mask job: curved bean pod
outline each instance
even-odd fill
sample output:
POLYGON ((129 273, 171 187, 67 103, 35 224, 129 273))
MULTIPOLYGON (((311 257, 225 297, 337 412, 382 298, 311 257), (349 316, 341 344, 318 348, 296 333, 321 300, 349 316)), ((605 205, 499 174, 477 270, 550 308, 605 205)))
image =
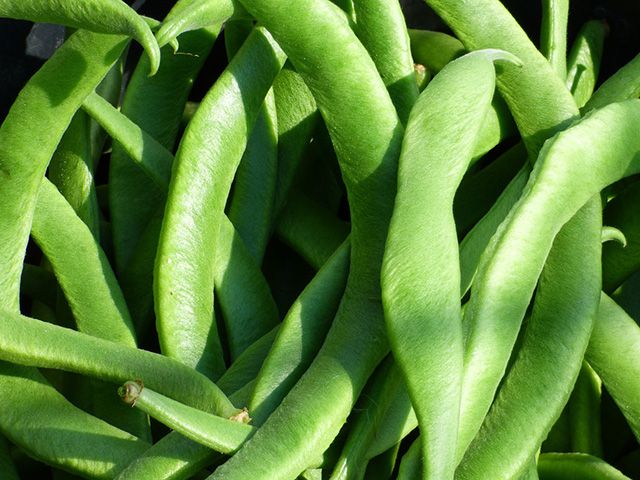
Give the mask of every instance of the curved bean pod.
POLYGON ((569 129, 555 136, 543 149, 522 196, 492 239, 481 261, 470 302, 464 317, 467 338, 462 409, 461 417, 470 420, 461 427, 463 441, 471 438, 490 404, 506 365, 526 309, 554 238, 560 229, 586 202, 603 188, 614 181, 638 170, 637 152, 640 147, 629 142, 634 125, 640 121, 640 101, 631 100, 623 103, 611 105, 593 113, 569 129), (609 125, 611 137, 597 139, 593 132, 602 130, 603 125, 609 125), (521 252, 522 256, 515 261, 512 252, 521 252), (582 179, 578 186, 573 182, 577 175, 582 179))
POLYGON ((609 242, 615 242, 624 248, 626 248, 628 243, 625 235, 620 229, 610 226, 603 226, 601 236, 601 240, 603 244, 609 242))
POLYGON ((214 259, 210 248, 215 248, 218 228, 232 180, 246 144, 247 136, 267 92, 284 62, 284 55, 265 30, 257 27, 202 102, 183 137, 176 158, 156 258, 156 273, 154 284, 159 340, 163 352, 215 378, 221 375, 225 369, 218 335, 213 315, 214 259), (196 196, 190 187, 195 183, 203 186, 196 196), (194 228, 200 218, 211 219, 198 228, 194 228))
POLYGON ((92 92, 119 57, 127 42, 124 38, 79 31, 70 37, 32 78, 22 90, 0 129, 0 189, 4 196, 0 209, 0 307, 17 311, 19 302, 19 279, 39 187, 49 161, 68 124, 86 96, 92 92), (82 82, 76 81, 79 76, 83 78, 82 82))
POLYGON ((600 108, 611 103, 633 98, 640 98, 640 54, 610 77, 599 87, 589 100, 582 110, 586 112, 591 110, 600 108))
POLYGON ((124 298, 106 256, 87 227, 52 183, 45 179, 40 187, 33 220, 32 235, 52 265, 54 272, 71 308, 79 330, 93 336, 117 342, 132 347, 136 346, 135 333, 124 298))
POLYGON ((538 462, 538 471, 540 480, 563 480, 569 478, 579 478, 583 480, 632 480, 604 461, 596 457, 590 455, 578 453, 547 453, 540 455, 538 462))
POLYGON ((406 124, 411 110, 419 95, 414 70, 408 33, 403 14, 398 0, 354 0, 353 4, 356 20, 354 31, 371 56, 388 90, 402 123, 406 124))
POLYGON ((191 368, 164 356, 146 351, 133 348, 8 312, 3 312, 0 324, 0 359, 23 365, 57 369, 74 372, 112 382, 121 383, 131 378, 139 378, 152 388, 188 405, 226 417, 236 414, 237 410, 215 384, 196 372, 191 368))
POLYGON ((579 373, 597 310, 600 285, 600 257, 601 205, 599 201, 590 201, 556 236, 540 278, 531 316, 525 326, 519 350, 504 379, 479 432, 469 446, 456 472, 456 479, 506 479, 517 478, 524 473, 530 460, 535 454, 567 402, 579 373), (572 249, 581 255, 566 255, 572 249))
POLYGON ((605 294, 602 294, 599 311, 586 354, 587 360, 599 376, 624 415, 636 438, 640 440, 640 382, 636 379, 640 378, 640 369, 637 359, 640 354, 640 329, 633 319, 628 316, 618 305, 605 294))
POLYGON ((158 71, 160 60, 160 51, 155 38, 146 21, 124 2, 120 0, 92 0, 80 2, 71 2, 64 0, 31 0, 27 2, 11 0, 0 0, 0 17, 20 19, 36 22, 54 23, 105 34, 116 34, 129 36, 137 40, 144 48, 151 61, 150 66, 150 75, 154 75, 158 71))
POLYGON ((602 381, 587 362, 583 362, 580 373, 568 404, 569 425, 571 434, 571 451, 589 454, 602 458, 601 413, 601 393, 602 381))
POLYGON ((567 28, 569 9, 569 0, 543 0, 542 5, 541 47, 541 51, 548 60, 556 74, 560 79, 564 80, 567 76, 567 28))
POLYGON ((138 382, 128 381, 117 391, 125 403, 137 408, 181 434, 220 453, 231 454, 238 450, 243 443, 255 433, 256 428, 245 424, 250 420, 245 412, 240 412, 237 419, 233 417, 228 419, 213 415, 185 405, 157 393, 138 382))
POLYGON ((48 464, 91 478, 110 479, 135 458, 149 448, 149 444, 90 415, 72 405, 55 389, 46 380, 38 370, 0 362, 0 388, 2 395, 4 408, 0 409, 0 430, 13 443, 32 456, 48 464))
POLYGON ((463 368, 463 341, 461 321, 459 264, 456 231, 452 208, 454 194, 468 166, 481 123, 489 108, 495 85, 494 59, 513 60, 503 52, 480 51, 472 53, 450 63, 433 79, 420 97, 409 119, 400 157, 397 194, 386 246, 382 270, 383 305, 390 344, 406 382, 420 424, 424 479, 452 478, 455 467, 456 440, 463 368))
POLYGON ((249 410, 255 425, 260 426, 275 409, 302 375, 319 349, 330 326, 346 284, 349 267, 348 263, 350 251, 350 244, 346 240, 320 270, 294 303, 283 321, 275 340, 258 375, 249 404, 249 410), (292 362, 291 358, 296 358, 297 362, 292 362))

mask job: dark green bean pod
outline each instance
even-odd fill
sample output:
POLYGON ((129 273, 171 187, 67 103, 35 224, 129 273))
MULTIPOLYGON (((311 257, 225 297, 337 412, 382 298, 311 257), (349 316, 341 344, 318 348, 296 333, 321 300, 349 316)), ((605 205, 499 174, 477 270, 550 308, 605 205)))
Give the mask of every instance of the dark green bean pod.
POLYGON ((11 458, 9 450, 9 445, 4 437, 0 436, 0 470, 3 474, 3 478, 7 480, 19 480, 19 477, 16 468, 12 459, 11 458))
POLYGON ((583 112, 585 112, 602 107, 611 103, 628 99, 640 97, 640 54, 610 77, 597 89, 587 103, 583 108, 583 112))
POLYGON ((289 200, 281 212, 276 224, 276 234, 305 260, 309 265, 318 271, 327 260, 345 239, 349 233, 349 224, 341 220, 318 201, 311 198, 303 192, 296 189, 292 192, 289 200))
POLYGON ((494 60, 516 61, 511 55, 497 51, 481 51, 469 54, 450 63, 432 81, 421 95, 409 119, 400 158, 397 195, 387 241, 381 277, 385 318, 391 347, 405 380, 420 424, 424 479, 452 478, 456 465, 456 440, 463 372, 463 352, 462 317, 460 303, 460 276, 457 237, 452 208, 455 192, 471 160, 474 145, 492 99, 495 86, 494 60))
POLYGON ((540 278, 531 316, 525 325, 520 347, 507 373, 479 432, 469 446, 456 472, 456 479, 511 479, 522 475, 567 402, 579 373, 597 310, 597 301, 600 288, 600 257, 601 205, 598 200, 587 203, 556 237, 540 278), (581 255, 565 255, 573 249, 581 255))
POLYGON ((213 306, 214 276, 214 255, 218 230, 226 201, 236 169, 246 145, 247 137, 268 90, 284 62, 285 56, 265 30, 257 27, 204 99, 184 135, 177 153, 157 252, 154 285, 158 332, 162 352, 216 378, 225 371, 220 341, 214 319, 213 306), (202 186, 196 196, 191 187, 194 183, 202 186), (200 219, 209 217, 207 221, 199 225, 200 219))
POLYGON ((632 480, 604 461, 596 457, 590 455, 578 453, 547 453, 541 455, 538 460, 538 471, 540 480, 565 480, 569 479, 592 480, 632 480))
POLYGON ((567 27, 569 11, 569 0, 542 0, 542 19, 540 39, 541 46, 540 50, 548 60, 556 74, 560 79, 564 80, 567 75, 567 27))
POLYGON ((567 76, 566 83, 567 87, 572 93, 575 99, 578 107, 582 108, 592 95, 598 78, 600 64, 601 62, 604 39, 607 32, 607 26, 601 21, 589 21, 581 28, 569 54, 567 62, 567 76))
POLYGON ((86 96, 90 94, 118 59, 127 42, 123 37, 107 36, 85 32, 76 32, 31 79, 21 92, 0 129, 0 188, 6 195, 0 206, 0 303, 2 307, 17 311, 20 274, 39 187, 49 161, 68 124, 86 96), (82 74, 83 82, 75 80, 82 74))
POLYGON ((294 303, 287 314, 259 373, 249 405, 249 411, 255 425, 261 425, 276 408, 309 366, 323 342, 344 291, 349 269, 348 263, 350 251, 349 242, 345 241, 320 270, 294 303), (298 361, 292 362, 292 357, 298 361))
POLYGON ((584 362, 567 406, 571 439, 571 451, 589 454, 599 457, 603 456, 601 428, 601 391, 602 381, 587 362, 584 362))
POLYGON ((150 74, 154 75, 158 71, 160 60, 160 50, 153 34, 146 21, 124 2, 120 0, 86 0, 82 2, 72 2, 65 0, 31 0, 27 2, 12 0, 0 0, 0 17, 19 19, 37 22, 54 23, 105 34, 116 34, 129 36, 137 40, 144 48, 151 61, 150 66, 150 74))
POLYGON ((601 296, 600 308, 586 354, 586 359, 596 372, 624 415, 636 438, 640 441, 640 372, 640 364, 636 361, 640 354, 640 328, 628 314, 605 294, 601 296))
POLYGON ((121 383, 131 378, 140 379, 152 388, 188 405, 226 417, 236 414, 237 410, 217 386, 191 368, 164 356, 126 346, 9 312, 3 312, 0 324, 0 359, 23 365, 64 370, 77 373, 115 383, 121 383))
POLYGON ((388 90, 401 121, 406 124, 411 110, 419 95, 417 84, 415 80, 414 66, 406 24, 400 4, 398 0, 354 0, 353 4, 356 20, 354 30, 376 65, 378 71, 388 90))
POLYGON ((402 458, 398 474, 397 480, 419 480, 421 477, 422 465, 421 458, 421 452, 422 450, 420 445, 421 441, 420 437, 417 437, 402 458))
MULTIPOLYGON (((0 391, 2 391, 3 407, 0 411, 0 430, 10 441, 35 458, 46 463, 89 478, 110 479, 151 445, 84 412, 71 404, 55 389, 46 380, 38 370, 0 362, 0 391)), ((9 314, 3 314, 3 325, 9 314)), ((3 480, 6 474, 2 471, 3 480)))
MULTIPOLYGON (((233 16, 237 8, 235 4, 232 0, 179 0, 174 6, 165 19, 156 34, 157 41, 161 47, 167 45, 183 33, 215 25, 220 25, 233 16)), ((242 13, 241 9, 238 13, 242 13)))
POLYGON ((132 347, 136 346, 135 333, 124 298, 104 253, 87 227, 75 213, 69 204, 51 182, 44 180, 40 188, 33 221, 32 235, 50 262, 54 272, 71 308, 79 330, 90 335, 120 343, 132 347))
POLYGON ((398 443, 381 454, 372 459, 368 464, 363 478, 374 480, 388 480, 392 478, 392 475, 395 469, 400 447, 400 443, 398 443))
POLYGON ((628 208, 632 205, 638 205, 640 201, 640 183, 637 182, 629 186, 609 202, 604 211, 604 222, 608 225, 616 227, 624 232, 627 243, 626 247, 616 242, 608 242, 603 245, 603 290, 608 293, 612 293, 621 285, 636 271, 640 268, 640 219, 633 208, 628 208))
POLYGON ((245 411, 241 411, 237 416, 227 419, 187 406, 144 387, 140 382, 128 381, 117 391, 125 403, 137 408, 181 434, 220 453, 231 454, 238 450, 245 441, 255 433, 256 428, 245 424, 250 420, 245 411))

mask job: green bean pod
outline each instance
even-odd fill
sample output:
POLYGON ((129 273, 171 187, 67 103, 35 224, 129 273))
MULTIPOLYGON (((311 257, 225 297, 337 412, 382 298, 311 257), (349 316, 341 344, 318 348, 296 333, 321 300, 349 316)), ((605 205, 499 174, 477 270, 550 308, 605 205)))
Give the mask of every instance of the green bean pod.
POLYGON ((456 472, 456 479, 512 479, 522 475, 567 402, 579 373, 597 310, 600 285, 600 256, 601 206, 598 195, 597 200, 588 202, 556 236, 540 278, 531 316, 525 326, 519 349, 504 379, 480 430, 469 446, 456 472), (575 251, 576 255, 567 255, 567 251, 575 251))
POLYGON ((387 88, 398 113, 400 120, 406 125, 411 110, 419 95, 418 88, 415 78, 414 67, 407 28, 399 1, 395 0, 354 0, 353 4, 356 20, 354 30, 376 65, 378 71, 387 88))
POLYGON ((581 28, 569 54, 567 66, 567 76, 566 83, 567 87, 572 93, 575 99, 578 107, 583 107, 592 95, 598 77, 602 54, 604 39, 607 29, 604 23, 600 21, 589 21, 581 28))
POLYGON ((0 435, 0 469, 7 480, 20 480, 15 466, 13 461, 10 456, 9 447, 5 438, 0 435))
POLYGON ((135 333, 124 298, 104 253, 87 227, 52 183, 45 179, 40 188, 33 221, 32 235, 52 265, 54 272, 71 308, 79 330, 90 335, 114 341, 132 347, 136 346, 135 333))
POLYGON ((542 0, 542 6, 541 45, 541 51, 548 60, 556 74, 560 79, 564 80, 567 76, 567 27, 569 11, 569 0, 542 0))
POLYGON ((58 369, 77 373, 115 383, 121 383, 130 378, 139 378, 152 388, 188 405, 223 416, 229 417, 237 413, 237 410, 215 384, 196 372, 191 368, 164 356, 146 351, 133 348, 8 312, 3 312, 0 324, 0 359, 28 366, 58 369))
POLYGON ((446 66, 431 82, 421 95, 409 119, 400 158, 397 195, 387 241, 382 271, 383 304, 390 344, 405 379, 419 422, 421 433, 424 478, 454 478, 456 441, 463 368, 463 343, 460 300, 460 276, 456 230, 452 209, 454 194, 467 168, 483 120, 489 107, 495 86, 494 60, 514 60, 504 52, 482 51, 464 56, 446 66))
POLYGON ((611 103, 633 98, 640 98, 640 55, 638 55, 627 64, 618 70, 601 85, 592 96, 583 108, 583 112, 587 112, 591 110, 600 108, 611 103))
POLYGON ((117 390, 121 398, 126 403, 141 410, 181 434, 218 452, 232 455, 249 437, 255 433, 255 428, 246 424, 250 420, 245 412, 241 412, 235 417, 227 419, 207 413, 180 403, 155 392, 143 386, 140 382, 129 381, 117 390))
POLYGON ((640 122, 640 101, 632 100, 598 110, 545 144, 522 196, 492 239, 481 261, 469 304, 464 319, 467 340, 461 416, 470 420, 461 427, 463 440, 467 440, 475 434, 476 425, 486 413, 505 368, 527 306, 555 236, 563 225, 592 197, 610 183, 637 171, 640 166, 634 157, 639 146, 629 142, 636 122, 640 122), (610 136, 606 138, 594 134, 602 130, 604 124, 609 126, 610 136), (520 252, 517 263, 512 252, 520 252), (581 180, 578 185, 574 180, 578 176, 581 180))
POLYGON ((569 401, 568 406, 569 423, 571 434, 571 451, 589 454, 599 457, 603 456, 601 429, 601 411, 600 406, 602 381, 587 362, 584 362, 569 401))
MULTIPOLYGON (((2 391, 3 407, 0 411, 0 431, 13 443, 32 456, 43 462, 86 477, 104 479, 112 478, 129 463, 148 448, 149 444, 92 416, 72 405, 55 389, 46 380, 38 370, 0 362, 0 391, 2 391)), ((2 471, 4 479, 6 471, 2 471)))
POLYGON ((220 25, 233 16, 236 11, 235 1, 227 0, 178 0, 163 22, 161 27, 156 33, 156 39, 161 47, 168 44, 177 38, 180 34, 191 31, 214 25, 220 25))
POLYGON ((564 480, 570 478, 579 478, 582 480, 630 480, 628 477, 604 461, 596 457, 590 455, 578 453, 547 453, 541 455, 538 460, 538 471, 540 480, 564 480))
POLYGON ((349 244, 346 240, 314 277, 291 307, 282 324, 271 348, 258 375, 249 404, 249 410, 255 425, 261 425, 275 409, 308 367, 322 344, 345 288, 349 267, 348 263, 350 251, 349 244), (298 361, 292 362, 292 357, 298 361))
POLYGON ((640 397, 639 366, 636 360, 640 354, 640 329, 633 319, 628 316, 625 311, 606 295, 602 294, 598 315, 586 354, 586 359, 602 380, 607 390, 620 408, 636 438, 640 441, 640 397))
POLYGON ((85 32, 76 32, 31 79, 22 90, 0 129, 0 189, 5 194, 0 207, 0 262, 2 273, 0 277, 0 307, 17 311, 19 300, 19 279, 39 187, 49 161, 68 124, 86 96, 90 94, 117 60, 126 44, 126 39, 115 36, 107 36, 85 32), (82 82, 76 81, 79 76, 83 78, 82 82))
POLYGON ((215 248, 218 228, 236 168, 242 156, 248 133, 269 88, 284 62, 284 55, 265 30, 257 27, 202 102, 183 137, 176 158, 157 252, 154 285, 159 340, 163 352, 215 378, 221 375, 225 369, 220 342, 213 316, 214 259, 210 248, 215 248), (197 195, 190 188, 194 183, 202 186, 197 195), (199 228, 195 228, 200 218, 210 218, 199 228))
POLYGON ((124 2, 120 0, 93 0, 81 2, 71 2, 64 0, 33 0, 26 2, 11 0, 0 0, 0 17, 59 24, 100 33, 125 35, 136 39, 144 48, 151 61, 150 66, 150 75, 155 74, 159 68, 160 58, 160 50, 153 34, 146 21, 124 2))
POLYGON ((402 458, 398 474, 397 480, 418 480, 421 478, 422 464, 421 462, 422 458, 421 454, 422 450, 420 445, 421 441, 420 437, 417 437, 402 458))

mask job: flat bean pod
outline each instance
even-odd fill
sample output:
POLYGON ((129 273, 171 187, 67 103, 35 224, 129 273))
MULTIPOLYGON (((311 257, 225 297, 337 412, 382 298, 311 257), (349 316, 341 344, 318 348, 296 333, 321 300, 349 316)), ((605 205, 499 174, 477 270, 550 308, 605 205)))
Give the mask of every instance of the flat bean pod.
POLYGON ((505 52, 483 51, 464 56, 446 66, 431 82, 421 95, 409 119, 400 158, 398 178, 399 185, 387 241, 382 272, 383 303, 390 344, 405 379, 420 425, 422 442, 423 474, 425 478, 452 478, 455 467, 456 440, 463 367, 463 341, 461 320, 459 263, 456 231, 452 208, 454 194, 467 168, 482 122, 489 108, 495 85, 494 59, 512 60, 505 52))
POLYGON ((611 103, 628 99, 640 97, 640 55, 638 55, 606 80, 596 91, 583 108, 583 112, 585 112, 602 107, 611 103))
POLYGON ((98 33, 126 35, 136 39, 144 48, 151 60, 150 69, 150 75, 155 74, 159 68, 160 58, 160 50, 153 34, 146 21, 124 2, 120 0, 93 0, 81 2, 71 2, 64 0, 31 0, 27 2, 11 0, 1 0, 0 5, 0 17, 19 19, 37 22, 53 23, 93 31, 98 33))
POLYGON ((561 480, 569 478, 579 478, 585 480, 629 480, 631 479, 604 461, 596 457, 589 455, 578 453, 547 453, 541 455, 538 461, 539 480, 561 480))
POLYGON ((216 385, 192 369, 164 356, 126 346, 8 312, 3 312, 0 324, 0 359, 23 365, 59 369, 78 373, 116 383, 121 383, 131 378, 139 378, 152 388, 188 405, 228 417, 234 415, 237 411, 226 396, 220 391, 216 385), (112 360, 119 359, 118 363, 112 360))
POLYGON ((247 136, 266 94, 285 59, 284 55, 266 32, 259 28, 254 31, 202 102, 183 137, 176 157, 156 259, 156 273, 154 284, 159 339, 163 353, 180 360, 214 377, 221 375, 225 369, 218 335, 213 318, 214 258, 209 249, 215 247, 218 228, 232 180, 246 144, 247 136), (194 182, 203 186, 196 196, 190 187, 194 182), (195 228, 196 222, 208 216, 209 220, 199 228, 195 228))

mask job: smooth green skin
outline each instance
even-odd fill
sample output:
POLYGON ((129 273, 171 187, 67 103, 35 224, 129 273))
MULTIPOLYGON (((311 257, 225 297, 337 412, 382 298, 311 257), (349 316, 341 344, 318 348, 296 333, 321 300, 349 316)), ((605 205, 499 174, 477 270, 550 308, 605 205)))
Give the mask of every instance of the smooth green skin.
POLYGON ((136 349, 54 325, 49 324, 13 313, 4 312, 0 328, 0 359, 23 365, 64 370, 81 374, 114 383, 121 383, 130 378, 139 378, 152 388, 188 405, 226 417, 234 415, 237 410, 217 386, 191 368, 164 356, 146 351, 136 349))
POLYGON ((601 459, 590 455, 579 453, 548 453, 540 455, 538 462, 538 471, 540 480, 565 480, 569 479, 594 480, 630 480, 628 477, 601 459))
POLYGON ((271 348, 280 326, 276 326, 243 351, 243 353, 236 359, 225 373, 216 383, 225 394, 229 395, 239 390, 256 378, 271 348))
POLYGON ((49 165, 47 176, 53 182, 87 226, 95 237, 99 239, 100 214, 93 180, 94 160, 91 139, 91 120, 84 112, 77 112, 62 139, 49 165))
POLYGON ((599 312, 586 354, 586 359, 598 375, 624 415, 636 438, 640 440, 640 382, 636 379, 640 378, 640 369, 637 359, 640 354, 640 327, 616 303, 603 293, 601 299, 599 312))
POLYGON ((127 41, 121 37, 79 32, 72 36, 30 80, 20 93, 0 129, 0 188, 3 192, 3 201, 0 207, 0 262, 2 273, 0 277, 0 306, 4 309, 18 311, 19 279, 39 187, 49 161, 66 128, 84 99, 98 84, 117 60, 127 41), (83 82, 76 82, 81 75, 83 82))
POLYGON ((82 108, 97 122, 103 127, 110 137, 116 139, 121 148, 127 153, 130 158, 139 159, 139 166, 151 177, 158 187, 167 189, 171 176, 171 165, 174 158, 168 150, 140 127, 98 94, 93 93, 84 100, 82 108))
POLYGON ((568 403, 568 411, 571 436, 571 451, 589 454, 598 457, 603 456, 601 433, 601 411, 600 406, 602 381, 587 362, 583 362, 577 381, 568 403))
POLYGON ((0 469, 3 473, 4 478, 7 480, 19 480, 19 477, 12 459, 11 460, 9 449, 9 445, 4 437, 0 436, 0 469))
POLYGON ((567 77, 567 27, 569 11, 569 0, 542 0, 542 16, 540 40, 541 45, 540 49, 543 55, 548 59, 550 64, 558 77, 563 80, 567 77))
POLYGON ((291 194, 288 202, 284 207, 277 221, 275 231, 278 236, 307 262, 314 269, 319 270, 349 234, 349 224, 339 219, 336 215, 315 199, 311 198, 302 191, 295 189, 291 194))
POLYGON ((265 30, 257 27, 206 96, 188 126, 176 155, 155 264, 154 286, 158 336, 163 353, 215 378, 219 377, 225 369, 220 341, 214 319, 213 304, 215 258, 211 251, 216 248, 219 226, 233 178, 247 142, 247 137, 267 92, 284 62, 285 56, 265 30), (202 186, 195 193, 192 188, 193 184, 202 186))
POLYGON ((531 158, 535 158, 545 140, 568 125, 579 113, 569 93, 564 86, 564 80, 555 75, 548 62, 530 41, 526 34, 500 2, 496 0, 480 0, 472 2, 461 2, 450 0, 425 0, 448 25, 449 25, 468 50, 487 48, 502 49, 515 55, 524 63, 522 67, 504 65, 496 82, 501 95, 507 103, 529 152, 531 158))
MULTIPOLYGON (((479 432, 469 446, 456 472, 456 479, 507 479, 516 478, 524 473, 530 460, 535 454, 567 403, 580 369, 597 310, 597 300, 600 289, 600 258, 601 204, 597 195, 595 201, 590 201, 567 224, 556 237, 541 274, 531 316, 526 324, 518 352, 504 379, 479 432), (576 255, 566 255, 571 250, 580 253, 576 255)), ((563 156, 560 161, 567 161, 569 157, 563 156)))
MULTIPOLYGON (((171 152, 178 136, 183 109, 194 82, 212 47, 219 28, 212 27, 184 35, 182 39, 182 54, 174 54, 170 46, 162 49, 163 58, 158 73, 153 77, 146 76, 150 60, 146 55, 142 56, 129 81, 122 103, 121 112, 171 152)), ((140 240, 145 233, 149 222, 158 212, 164 194, 138 166, 133 164, 123 147, 115 142, 110 160, 109 171, 109 210, 111 218, 114 249, 115 269, 119 276, 126 270, 130 260, 149 265, 141 277, 136 278, 132 285, 148 284, 146 297, 151 298, 151 286, 147 272, 152 271, 155 254, 155 245, 147 261, 131 260, 140 240)), ((124 289, 128 302, 143 297, 124 289)), ((147 248, 139 248, 138 253, 149 254, 147 248)), ((159 225, 154 234, 146 234, 157 238, 159 231, 159 225)))
POLYGON ((492 60, 496 52, 480 52, 467 55, 447 65, 430 83, 418 100, 408 122, 399 162, 398 189, 387 241, 381 277, 386 324, 391 348, 406 382, 419 422, 422 440, 423 474, 424 479, 452 479, 456 464, 455 453, 463 369, 463 351, 462 318, 460 302, 460 275, 456 229, 452 208, 455 192, 470 162, 474 144, 489 107, 495 86, 495 72, 492 60))
POLYGON ((602 54, 604 39, 608 29, 602 21, 589 21, 581 28, 569 54, 567 61, 567 72, 566 83, 567 87, 572 93, 576 101, 577 107, 583 107, 592 95, 597 81, 602 54))
POLYGON ((536 460, 531 460, 530 459, 527 467, 526 470, 519 480, 539 480, 536 461, 536 460))
POLYGON ((527 160, 527 153, 523 143, 519 142, 513 147, 509 149, 484 168, 477 172, 468 172, 461 182, 456 194, 453 207, 459 236, 467 236, 473 229, 491 209, 507 186, 515 177, 527 160))
POLYGON ((266 97, 247 142, 247 146, 237 170, 228 212, 229 217, 256 263, 261 265, 272 228, 277 172, 277 121, 275 99, 271 90, 266 97))
POLYGON ((398 474, 397 480, 420 480, 422 468, 421 461, 421 452, 422 450, 420 445, 421 441, 420 437, 416 438, 402 458, 398 474))
MULTIPOLYGON (((463 44, 456 38, 440 32, 410 29, 409 33, 411 40, 411 48, 415 62, 425 66, 431 72, 435 74, 442 70, 447 64, 466 53, 463 44)), ((491 107, 487 112, 483 122, 481 132, 475 144, 473 159, 477 160, 503 140, 513 135, 515 130, 509 110, 500 96, 495 94, 491 107)))
POLYGON ((331 480, 363 479, 364 477, 368 461, 367 455, 371 444, 377 433, 376 426, 382 422, 395 398, 394 393, 402 382, 401 373, 390 355, 377 369, 361 396, 359 402, 354 408, 354 412, 349 421, 350 427, 348 435, 341 453, 333 469, 331 480))
POLYGON ((640 184, 636 183, 628 187, 608 203, 604 211, 604 222, 623 231, 627 242, 626 248, 619 243, 609 242, 603 246, 603 290, 608 293, 615 291, 627 279, 640 268, 640 220, 630 205, 637 205, 640 200, 640 184))
MULTIPOLYGON (((279 315, 266 280, 230 221, 224 216, 220 228, 214 275, 214 280, 225 322, 231 356, 235 359, 247 347, 278 323, 279 315)), ((84 107, 107 128, 111 136, 125 148, 133 162, 137 163, 148 177, 152 178, 165 194, 168 184, 173 155, 149 135, 108 104, 92 95, 85 102, 84 107)), ((133 312, 145 318, 154 300, 150 294, 152 279, 151 267, 156 249, 157 235, 163 218, 156 214, 149 224, 137 248, 145 250, 133 256, 133 260, 123 275, 122 285, 129 293, 129 300, 133 300, 133 312)))
MULTIPOLYGON (((88 478, 110 479, 151 445, 84 412, 71 404, 45 380, 43 376, 35 369, 0 362, 0 390, 2 391, 3 407, 0 411, 0 430, 14 444, 31 456, 43 462, 88 478)), ((3 322, 9 314, 4 314, 3 322)))
MULTIPOLYGON (((637 151, 640 146, 631 141, 635 126, 640 120, 640 101, 631 100, 623 103, 614 104, 593 113, 545 144, 521 198, 511 211, 494 236, 481 260, 470 302, 464 317, 466 340, 465 367, 461 414, 461 448, 476 433, 478 424, 487 411, 505 368, 528 304, 554 238, 562 226, 592 197, 610 183, 638 171, 637 151), (601 134, 604 127, 611 132, 606 139, 601 134), (582 181, 577 185, 573 179, 580 177, 582 181)), ((581 230, 589 231, 588 219, 584 218, 585 225, 572 224, 571 230, 582 236, 581 230)))
POLYGON ((173 400, 135 382, 126 382, 118 391, 121 398, 128 404, 139 409, 174 430, 193 440, 206 446, 215 451, 226 454, 232 454, 239 449, 242 444, 255 433, 256 428, 240 421, 219 417, 185 405, 173 400))
POLYGON ((136 39, 143 47, 151 60, 149 75, 153 75, 158 71, 160 60, 160 50, 153 34, 146 21, 124 2, 120 0, 87 0, 80 2, 71 2, 64 0, 31 0, 27 3, 13 0, 0 0, 0 17, 18 19, 39 22, 59 24, 75 28, 87 30, 99 33, 125 35, 136 39))
MULTIPOLYGON (((235 14, 237 8, 232 0, 178 0, 163 22, 161 27, 156 33, 156 39, 161 47, 166 45, 175 39, 181 34, 190 31, 196 30, 213 25, 220 25, 226 21, 235 14)), ((243 13, 240 10, 236 13, 243 13)))
POLYGON ((79 330, 90 335, 120 343, 132 347, 136 346, 135 333, 124 298, 106 257, 87 226, 75 213, 70 205, 52 183, 45 179, 40 188, 33 221, 32 234, 36 242, 51 263, 54 272, 74 315, 79 330))
POLYGON ((611 103, 627 99, 640 97, 640 54, 636 57, 610 77, 599 87, 583 108, 583 112, 600 108, 611 103))
POLYGON ((273 86, 277 116, 278 138, 278 171, 276 183, 276 196, 274 202, 274 215, 278 216, 287 200, 295 174, 304 154, 310 143, 312 135, 320 120, 315 100, 303 80, 288 61, 275 79, 273 86))
POLYGON ((388 223, 391 213, 394 181, 402 129, 393 105, 372 61, 342 16, 329 3, 318 0, 304 0, 291 4, 276 0, 259 0, 243 3, 248 12, 268 29, 283 48, 313 94, 330 133, 348 193, 352 221, 350 274, 343 299, 323 347, 305 374, 260 429, 233 457, 209 478, 252 479, 258 475, 275 480, 294 477, 310 465, 319 454, 325 450, 340 430, 366 380, 387 352, 379 286, 380 267, 388 223))
POLYGON ((378 71, 388 90, 402 123, 406 125, 411 110, 419 95, 418 87, 416 82, 408 32, 399 0, 354 0, 353 4, 356 21, 354 30, 376 65, 378 71))
POLYGON ((350 249, 349 242, 345 241, 314 277, 291 307, 285 318, 257 377, 253 392, 248 405, 253 424, 260 426, 277 407, 313 361, 313 357, 319 350, 330 327, 346 285, 349 268, 349 259, 350 249))

